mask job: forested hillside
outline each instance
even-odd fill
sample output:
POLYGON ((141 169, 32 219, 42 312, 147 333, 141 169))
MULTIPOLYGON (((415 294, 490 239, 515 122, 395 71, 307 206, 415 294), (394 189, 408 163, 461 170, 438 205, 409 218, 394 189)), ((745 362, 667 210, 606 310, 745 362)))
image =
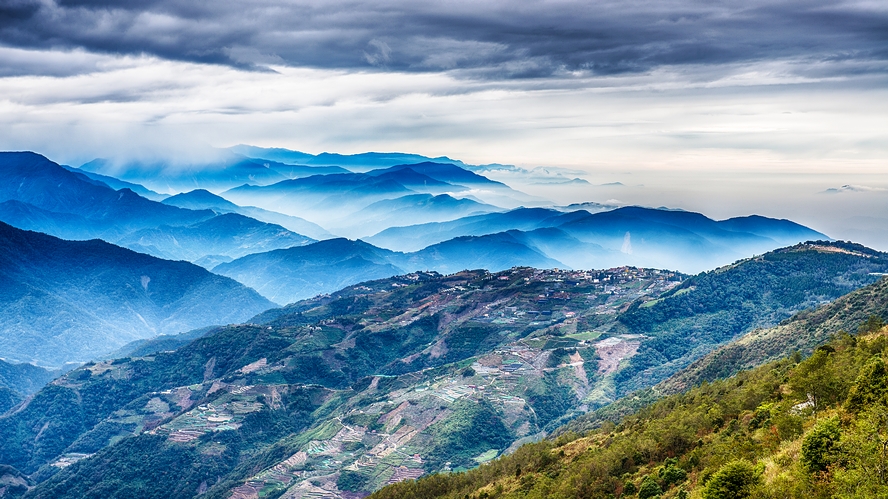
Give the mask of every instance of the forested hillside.
POLYGON ((888 496, 888 399, 888 366, 883 356, 888 352, 888 330, 876 316, 862 324, 859 336, 841 332, 803 361, 798 354, 741 373, 729 379, 704 384, 685 393, 666 397, 622 420, 583 435, 572 433, 519 448, 515 453, 465 473, 437 475, 389 486, 371 495, 371 499, 492 498, 589 498, 606 497, 734 499, 757 498, 871 498, 888 496))

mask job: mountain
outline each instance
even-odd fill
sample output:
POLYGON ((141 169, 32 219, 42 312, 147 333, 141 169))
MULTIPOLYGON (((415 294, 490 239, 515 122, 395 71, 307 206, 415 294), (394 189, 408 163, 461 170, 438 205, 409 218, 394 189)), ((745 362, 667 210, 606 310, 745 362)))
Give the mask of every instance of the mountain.
POLYGON ((605 266, 628 265, 678 269, 685 272, 697 272, 788 245, 809 240, 828 239, 825 235, 790 221, 755 216, 716 221, 697 213, 637 207, 626 207, 592 214, 582 209, 565 213, 556 210, 521 208, 507 212, 472 216, 447 222, 390 228, 364 240, 384 247, 405 251, 466 235, 482 235, 511 230, 531 231, 544 228, 558 228, 559 237, 546 243, 549 249, 547 255, 575 268, 588 268, 590 263, 600 262, 605 266), (585 249, 577 242, 592 245, 585 249), (594 258, 590 258, 589 249, 593 249, 594 258))
POLYGON ((353 237, 367 236, 398 224, 449 220, 475 214, 502 211, 497 207, 465 198, 459 199, 446 194, 435 195, 429 194, 415 194, 376 202, 356 212, 349 215, 331 227, 335 232, 353 237))
POLYGON ((185 225, 205 220, 213 216, 213 212, 186 210, 148 200, 127 189, 117 191, 80 173, 69 171, 44 157, 31 152, 1 152, 0 157, 0 203, 15 202, 11 208, 8 204, 2 211, 5 222, 20 228, 50 232, 54 229, 60 229, 64 234, 52 234, 79 239, 88 239, 96 237, 111 239, 133 230, 162 225, 185 225))
MULTIPOLYGON (((0 359, 0 387, 10 389, 20 394, 29 395, 36 392, 61 373, 60 371, 50 370, 26 363, 10 363, 0 359)), ((0 413, 5 412, 4 408, 0 413)))
POLYGON ((215 160, 180 165, 163 162, 136 162, 119 165, 103 159, 97 159, 81 165, 80 169, 88 172, 105 175, 140 184, 159 192, 181 192, 200 188, 216 190, 223 190, 247 183, 261 185, 267 185, 289 178, 271 166, 287 167, 265 160, 256 160, 233 154, 220 154, 215 160))
MULTIPOLYGON (((303 216, 320 221, 340 218, 380 200, 417 193, 399 182, 392 175, 375 177, 364 174, 343 174, 319 175, 299 179, 287 180, 269 186, 259 186, 245 185, 226 191, 223 197, 241 205, 258 206, 269 210, 296 216, 303 216)), ((437 190, 448 185, 427 177, 425 181, 429 183, 437 190)), ((423 185, 414 175, 410 175, 410 181, 416 185, 423 185)))
POLYGON ((369 171, 367 175, 376 176, 384 176, 398 174, 397 178, 404 178, 407 173, 429 177, 440 182, 456 185, 476 186, 481 185, 501 187, 508 187, 503 183, 491 180, 483 176, 450 163, 442 163, 427 161, 417 163, 401 164, 386 168, 369 171))
POLYGON ((754 330, 734 341, 717 349, 660 384, 657 388, 664 393, 675 393, 704 382, 728 377, 744 369, 748 369, 799 352, 809 355, 815 347, 825 342, 841 331, 855 334, 861 324, 865 324, 870 317, 888 318, 888 281, 884 278, 877 283, 844 296, 829 304, 797 315, 793 320, 772 328, 754 330))
POLYGON ((141 254, 100 241, 67 241, 43 234, 20 230, 0 222, 0 272, 4 285, 0 293, 0 327, 4 332, 0 342, 0 355, 11 360, 56 366, 69 362, 82 362, 111 351, 134 339, 187 330, 210 324, 239 322, 273 305, 253 291, 230 279, 212 274, 201 268, 185 262, 170 262, 141 254))
POLYGON ((224 263, 213 268, 213 272, 232 278, 249 286, 271 300, 280 303, 288 303, 337 290, 362 281, 390 277, 405 272, 391 263, 395 253, 362 242, 338 238, 318 242, 313 244, 246 256, 229 263, 224 263))
POLYGON ((558 225, 560 229, 582 241, 595 243, 609 249, 619 250, 632 256, 627 262, 637 265, 653 266, 661 268, 676 268, 688 272, 697 272, 727 263, 752 254, 762 253, 789 244, 818 239, 826 239, 825 235, 789 221, 768 219, 761 217, 747 217, 716 221, 697 213, 637 207, 627 207, 593 214, 558 225))
POLYGON ((656 300, 636 303, 620 316, 618 330, 649 337, 616 377, 618 397, 664 380, 715 348, 758 328, 771 327, 801 311, 822 305, 856 289, 874 283, 888 268, 888 254, 849 243, 819 241, 784 248, 695 276, 656 300))
POLYGON ((207 497, 306 491, 318 492, 318 479, 331 482, 329 494, 339 498, 401 479, 451 467, 461 469, 492 458, 522 438, 532 438, 580 406, 579 398, 598 375, 581 367, 583 362, 596 362, 592 349, 566 350, 564 346, 595 335, 576 327, 605 309, 614 312, 632 298, 668 289, 678 275, 639 271, 638 282, 614 285, 627 293, 616 298, 585 274, 523 268, 496 274, 478 271, 445 276, 420 272, 362 284, 261 314, 246 324, 221 327, 172 352, 151 352, 147 357, 92 363, 69 373, 37 393, 24 408, 0 418, 0 434, 13 436, 0 441, 0 462, 21 469, 40 484, 31 493, 35 497, 112 497, 138 489, 138 497, 191 497, 204 491, 207 497), (585 305, 588 297, 601 304, 597 310, 585 305))
POLYGON ((291 165, 299 165, 315 157, 314 155, 302 152, 280 148, 265 148, 241 144, 227 149, 236 154, 255 159, 263 159, 291 165))
POLYGON ((558 225, 558 219, 563 213, 556 210, 545 208, 519 208, 502 213, 494 213, 469 216, 446 222, 435 222, 406 226, 391 227, 373 236, 362 239, 372 244, 397 251, 416 251, 431 245, 462 236, 478 236, 513 230, 532 230, 543 227, 553 227, 558 225))
POLYGON ((365 171, 405 164, 418 163, 429 161, 440 163, 450 163, 465 166, 462 162, 445 157, 432 158, 415 154, 401 153, 385 153, 373 152, 348 155, 333 153, 323 153, 316 155, 280 148, 264 148, 247 145, 238 145, 227 149, 233 152, 250 158, 263 159, 294 165, 303 165, 328 166, 341 165, 347 167, 352 171, 365 171))
POLYGON ((175 227, 167 226, 141 230, 131 233, 116 242, 122 246, 161 258, 173 260, 185 260, 194 262, 210 258, 230 260, 254 253, 309 244, 316 240, 289 231, 280 226, 266 223, 234 213, 226 213, 192 225, 175 227))
MULTIPOLYGON (((0 360, 0 414, 4 413, 24 400, 26 396, 33 394, 61 373, 61 371, 44 369, 31 364, 21 363, 10 363, 0 360)), ((4 483, 0 478, 0 484, 4 483)))
POLYGON ((298 234, 302 234, 315 239, 328 239, 334 236, 318 225, 304 219, 249 206, 241 207, 221 197, 203 189, 195 189, 195 190, 175 195, 163 200, 164 204, 195 210, 212 210, 218 213, 237 213, 266 223, 279 225, 298 234))
MULTIPOLYGON (((570 419, 608 401, 638 373, 636 359, 653 359, 648 353, 674 354, 677 347, 701 356, 722 342, 741 336, 750 323, 776 322, 798 310, 879 279, 871 274, 886 265, 884 254, 840 243, 822 242, 785 249, 690 278, 666 271, 623 267, 606 271, 564 271, 517 268, 498 273, 474 271, 445 276, 421 272, 361 284, 262 313, 245 324, 218 328, 173 352, 146 351, 149 356, 90 364, 70 373, 37 393, 27 407, 0 419, 0 434, 16 436, 0 442, 0 462, 27 473, 37 484, 32 497, 79 497, 128 493, 136 486, 141 497, 238 497, 312 494, 343 498, 366 494, 391 483, 440 471, 462 471, 516 450, 519 457, 538 447, 519 448, 522 443, 537 440, 570 419), (646 326, 649 319, 664 320, 664 328, 646 326), (671 327, 683 327, 680 341, 671 335, 671 327)), ((806 398, 803 392, 786 392, 786 370, 766 368, 769 390, 744 373, 744 383, 712 384, 682 403, 671 399, 657 410, 707 406, 664 419, 646 437, 660 460, 708 444, 711 433, 724 427, 724 440, 747 428, 762 402, 781 404, 764 408, 783 415, 806 398), (741 390, 735 399, 727 388, 741 390)), ((650 471, 632 449, 614 460, 631 475, 605 473, 638 484, 650 471)), ((647 387, 666 369, 678 370, 676 364, 648 372, 647 387)), ((339 240, 337 244, 356 246, 379 258, 374 248, 339 240)), ((506 456, 507 471, 514 482, 516 464, 506 456)), ((755 443, 774 433, 766 425, 755 443)), ((783 418, 790 433, 799 425, 783 418)), ((520 475, 536 473, 522 463, 520 475)), ((552 441, 534 444, 550 450, 552 441)), ((642 413, 636 424, 651 420, 642 413)))
POLYGON ((376 202, 414 194, 446 194, 471 193, 473 199, 496 206, 514 207, 520 204, 543 203, 544 200, 537 199, 471 172, 462 169, 455 165, 424 162, 419 164, 402 165, 360 173, 320 175, 284 181, 268 186, 245 185, 226 191, 223 195, 237 204, 258 206, 273 211, 305 217, 323 224, 338 221, 376 202), (464 180, 467 185, 457 182, 464 180))
POLYGON ((533 266, 541 268, 565 268, 564 264, 546 256, 510 233, 458 238, 431 246, 420 251, 406 254, 379 248, 359 240, 353 241, 342 238, 323 241, 305 246, 254 254, 215 266, 213 272, 230 277, 258 291, 264 296, 275 302, 288 303, 320 294, 329 293, 364 280, 384 278, 410 271, 429 270, 445 273, 453 273, 461 270, 483 268, 496 271, 518 266, 533 266))
POLYGON ((113 177, 99 174, 64 165, 59 165, 71 172, 81 174, 88 178, 105 185, 115 190, 128 189, 147 199, 155 201, 161 201, 170 196, 157 193, 139 184, 123 181, 113 177))
POLYGON ((510 455, 466 473, 435 475, 389 486, 371 495, 370 499, 500 498, 551 497, 660 497, 745 498, 880 497, 888 496, 888 482, 878 470, 884 460, 884 415, 888 409, 886 390, 888 367, 880 354, 888 340, 888 328, 874 327, 854 336, 843 334, 820 346, 803 362, 800 356, 781 359, 738 374, 729 379, 703 384, 684 393, 668 396, 620 420, 583 434, 566 433, 557 438, 523 446, 510 455))
POLYGON ((486 268, 492 271, 498 271, 519 266, 528 266, 540 268, 564 268, 565 265, 526 245, 511 233, 502 233, 475 237, 461 237, 433 245, 417 252, 406 254, 400 261, 402 267, 414 270, 433 270, 444 273, 451 273, 466 269, 486 268))

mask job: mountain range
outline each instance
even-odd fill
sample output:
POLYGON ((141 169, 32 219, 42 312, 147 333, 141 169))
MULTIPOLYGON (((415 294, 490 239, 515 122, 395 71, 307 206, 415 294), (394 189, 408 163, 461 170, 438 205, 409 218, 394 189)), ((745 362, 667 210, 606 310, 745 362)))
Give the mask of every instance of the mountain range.
MULTIPOLYGON (((628 267, 602 271, 542 270, 524 267, 499 272, 417 273, 363 283, 263 313, 242 324, 211 329, 175 351, 144 350, 144 356, 90 363, 63 376, 36 394, 25 406, 0 417, 0 434, 16 436, 0 443, 0 462, 27 474, 34 487, 30 497, 116 497, 137 492, 142 497, 228 497, 311 494, 345 498, 366 494, 389 483, 440 471, 468 469, 551 432, 574 416, 603 405, 634 389, 649 387, 757 327, 774 326, 799 311, 856 290, 879 296, 879 276, 888 266, 887 255, 854 245, 822 241, 789 247, 696 276, 628 267)), ((832 317, 856 300, 826 305, 821 317, 832 317)), ((846 322, 834 321, 823 334, 846 322)), ((862 313, 886 311, 874 306, 862 313)))
POLYGON ((0 327, 5 332, 0 339, 0 355, 11 360, 56 367, 71 362, 83 362, 109 352, 135 339, 190 330, 200 326, 241 322, 274 305, 254 291, 230 279, 216 275, 186 262, 172 262, 145 255, 98 240, 82 241, 67 241, 36 232, 24 231, 0 222, 0 272, 4 285, 0 293, 0 327))
MULTIPOLYGON (((199 194, 183 199, 186 195, 165 199, 164 203, 148 200, 126 187, 117 191, 101 181, 69 168, 65 168, 33 153, 0 153, 0 176, 4 185, 0 189, 0 220, 19 228, 38 231, 66 239, 83 240, 98 238, 156 256, 178 260, 201 261, 205 265, 216 264, 254 252, 310 243, 312 239, 284 228, 221 209, 214 211, 214 207, 191 209, 199 205, 194 200, 199 194), (192 206, 179 207, 177 203, 192 206)), ((275 218, 322 235, 328 234, 318 226, 297 218, 270 214, 267 218, 275 218)), ((232 210, 263 215, 259 209, 232 210)))
MULTIPOLYGON (((481 268, 497 271, 519 266, 546 268, 611 268, 631 262, 638 266, 698 270, 739 260, 744 255, 764 252, 781 245, 826 237, 821 234, 789 221, 755 217, 738 218, 717 222, 695 213, 629 207, 592 214, 582 210, 565 213, 554 210, 535 208, 472 216, 431 226, 450 228, 439 235, 438 240, 464 231, 482 235, 459 235, 408 253, 386 250, 361 241, 336 240, 250 255, 213 267, 213 271, 233 278, 257 290, 272 301, 287 303, 322 293, 328 293, 366 279, 387 277, 418 270, 432 270, 444 273, 481 268), (496 230, 516 225, 529 230, 496 230), (630 231, 639 235, 632 246, 630 231)), ((429 224, 384 232, 420 234, 429 224)))

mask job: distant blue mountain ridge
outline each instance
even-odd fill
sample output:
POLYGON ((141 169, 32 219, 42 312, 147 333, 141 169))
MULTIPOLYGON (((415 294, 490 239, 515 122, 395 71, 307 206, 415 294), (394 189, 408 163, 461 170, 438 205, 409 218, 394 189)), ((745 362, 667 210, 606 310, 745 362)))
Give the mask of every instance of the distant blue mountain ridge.
MULTIPOLYGON (((371 154, 364 156, 385 166, 365 172, 349 172, 341 168, 298 178, 283 178, 280 169, 291 166, 268 159, 251 159, 219 164, 214 171, 176 170, 196 185, 227 185, 247 177, 272 184, 244 184, 216 195, 203 187, 169 197, 160 203, 144 199, 128 188, 114 190, 100 177, 61 167, 34 153, 0 153, 0 172, 7 188, 0 187, 0 219, 20 227, 74 239, 98 237, 162 258, 190 260, 242 281, 274 301, 286 301, 331 291, 366 278, 378 278, 415 270, 455 271, 470 268, 497 270, 517 265, 574 268, 602 268, 630 265, 672 269, 692 273, 805 240, 828 239, 825 235, 792 222, 755 216, 716 221, 688 211, 631 207, 608 210, 597 203, 588 205, 595 213, 583 209, 526 207, 508 210, 475 197, 481 192, 520 199, 521 193, 452 162, 423 161, 413 164, 384 164, 404 160, 411 155, 371 154), (335 238, 336 243, 314 240, 333 239, 335 234, 364 238, 365 243, 335 238), (319 226, 315 216, 327 217, 319 226)), ((154 173, 169 180, 169 167, 154 173)), ((138 176, 151 174, 137 168, 138 176)))
POLYGON ((522 209, 467 217, 450 222, 400 228, 396 232, 403 234, 433 232, 425 228, 448 228, 435 232, 437 241, 413 251, 404 252, 381 248, 367 242, 338 239, 264 253, 257 253, 214 267, 213 271, 233 278, 255 289, 273 301, 285 303, 332 291, 360 281, 351 278, 377 279, 418 270, 433 270, 444 273, 481 268, 496 271, 518 266, 546 268, 610 268, 627 265, 670 269, 693 273, 721 266, 743 258, 802 241, 829 239, 825 235, 790 221, 754 216, 715 221, 697 213, 634 207, 626 207, 607 212, 591 213, 582 210, 568 213, 544 209, 522 209))
MULTIPOLYGON (((116 190, 102 181, 70 168, 65 168, 35 153, 0 153, 0 220, 21 229, 34 230, 71 240, 101 239, 169 259, 196 261, 206 256, 222 257, 223 261, 253 252, 309 243, 315 240, 274 224, 246 218, 247 215, 224 215, 226 211, 195 206, 193 210, 175 206, 175 200, 162 203, 143 198, 128 188, 116 190)), ((270 219, 279 218, 291 225, 309 229, 325 237, 330 236, 323 229, 306 221, 280 215, 264 217, 270 219)), ((238 210, 239 212, 263 215, 262 210, 238 210)))

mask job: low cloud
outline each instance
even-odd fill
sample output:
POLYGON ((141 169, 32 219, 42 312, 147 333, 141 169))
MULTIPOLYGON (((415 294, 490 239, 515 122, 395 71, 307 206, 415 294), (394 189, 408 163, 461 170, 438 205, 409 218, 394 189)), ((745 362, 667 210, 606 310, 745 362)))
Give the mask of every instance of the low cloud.
POLYGON ((863 185, 844 185, 838 188, 829 188, 820 192, 823 194, 856 193, 881 192, 888 192, 888 189, 876 187, 872 187, 863 185))

